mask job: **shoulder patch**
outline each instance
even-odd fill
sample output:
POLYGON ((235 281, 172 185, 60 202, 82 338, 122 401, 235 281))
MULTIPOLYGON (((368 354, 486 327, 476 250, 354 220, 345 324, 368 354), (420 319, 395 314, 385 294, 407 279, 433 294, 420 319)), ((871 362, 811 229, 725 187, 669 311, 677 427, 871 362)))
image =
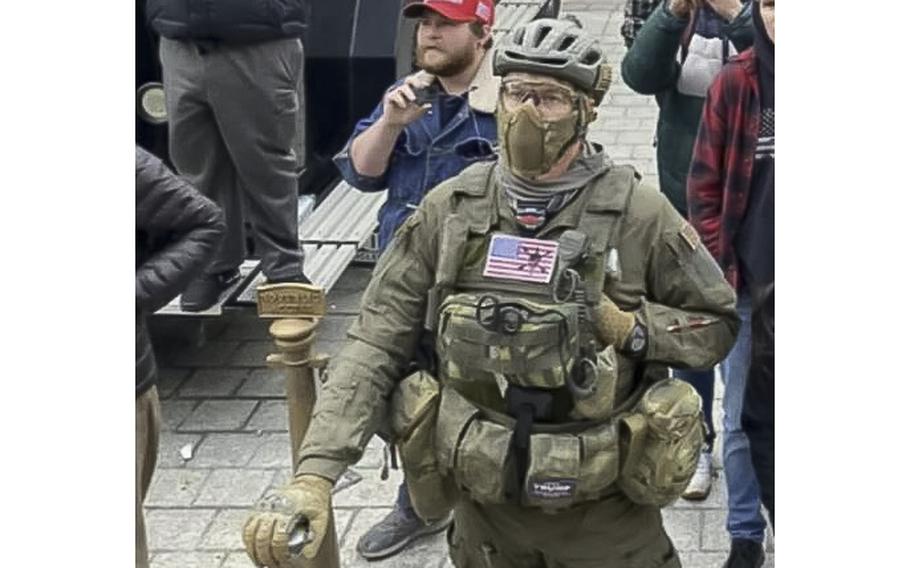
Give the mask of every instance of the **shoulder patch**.
POLYGON ((692 225, 685 221, 680 229, 679 234, 686 243, 693 251, 697 249, 700 239, 696 231, 692 225))

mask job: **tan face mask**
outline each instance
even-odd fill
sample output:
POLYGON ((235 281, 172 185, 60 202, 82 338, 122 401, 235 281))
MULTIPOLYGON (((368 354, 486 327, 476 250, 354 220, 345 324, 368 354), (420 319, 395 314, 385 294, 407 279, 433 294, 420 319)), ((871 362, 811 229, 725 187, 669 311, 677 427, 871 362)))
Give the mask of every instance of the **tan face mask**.
POLYGON ((579 110, 575 110, 564 118, 555 121, 545 122, 532 102, 528 101, 510 112, 505 109, 500 97, 496 110, 499 143, 501 148, 501 162, 515 175, 531 181, 550 170, 580 134, 576 125, 586 125, 587 121, 579 119, 579 110))

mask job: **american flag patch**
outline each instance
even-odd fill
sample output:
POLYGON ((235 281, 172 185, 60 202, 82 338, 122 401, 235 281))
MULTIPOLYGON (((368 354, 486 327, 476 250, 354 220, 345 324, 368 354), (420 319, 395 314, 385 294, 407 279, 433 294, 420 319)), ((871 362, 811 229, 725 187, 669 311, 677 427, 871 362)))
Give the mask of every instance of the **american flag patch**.
POLYGON ((498 279, 508 279, 531 282, 549 283, 555 268, 558 249, 558 243, 554 241, 523 238, 507 235, 497 234, 492 237, 483 272, 483 276, 498 279))

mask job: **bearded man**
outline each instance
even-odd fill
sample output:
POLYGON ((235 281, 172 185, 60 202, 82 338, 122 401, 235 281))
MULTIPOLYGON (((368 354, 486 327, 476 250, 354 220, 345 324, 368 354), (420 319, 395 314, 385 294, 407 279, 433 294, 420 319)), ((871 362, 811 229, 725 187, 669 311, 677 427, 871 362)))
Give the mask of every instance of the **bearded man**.
MULTIPOLYGON (((358 122, 350 139, 334 160, 345 180, 355 188, 368 192, 388 189, 388 198, 379 213, 378 247, 384 251, 397 229, 417 207, 429 190, 476 162, 494 159, 493 146, 496 139, 495 107, 499 81, 493 77, 490 53, 494 6, 492 0, 468 0, 458 3, 441 0, 425 0, 407 5, 403 11, 405 17, 419 19, 416 42, 416 63, 421 70, 393 84, 370 116, 358 122)), ((357 551, 366 559, 378 559, 396 554, 417 538, 441 531, 449 524, 450 516, 425 524, 414 512, 403 482, 393 511, 366 533, 358 542, 357 551)))
POLYGON ((473 163, 494 158, 492 147, 496 139, 495 107, 499 81, 493 77, 490 53, 494 8, 492 0, 467 0, 458 4, 442 0, 426 0, 407 5, 403 11, 405 17, 419 19, 416 42, 416 64, 421 70, 393 84, 370 116, 358 122, 349 141, 334 160, 346 182, 363 191, 380 191, 388 189, 388 199, 379 213, 379 247, 384 250, 395 231, 414 210, 428 191, 443 181, 454 176, 473 163))

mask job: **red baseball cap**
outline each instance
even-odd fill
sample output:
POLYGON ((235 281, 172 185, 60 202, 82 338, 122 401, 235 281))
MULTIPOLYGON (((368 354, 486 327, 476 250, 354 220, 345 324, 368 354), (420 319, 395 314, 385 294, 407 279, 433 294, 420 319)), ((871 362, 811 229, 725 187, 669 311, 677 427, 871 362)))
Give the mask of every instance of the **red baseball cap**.
POLYGON ((470 22, 477 21, 486 25, 492 25, 494 20, 494 7, 493 0, 418 0, 409 4, 402 10, 405 17, 413 18, 420 17, 426 8, 431 10, 450 20, 461 22, 470 22))

